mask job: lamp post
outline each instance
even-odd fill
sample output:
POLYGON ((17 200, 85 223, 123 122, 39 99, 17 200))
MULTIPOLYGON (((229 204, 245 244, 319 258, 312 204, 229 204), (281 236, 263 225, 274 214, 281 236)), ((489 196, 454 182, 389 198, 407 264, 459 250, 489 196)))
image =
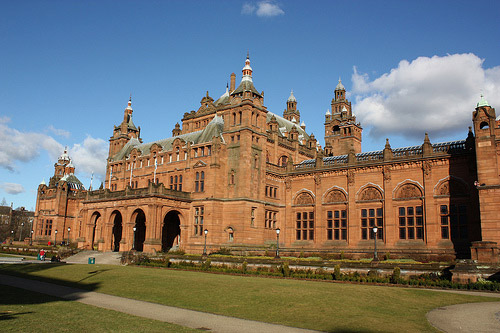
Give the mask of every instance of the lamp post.
POLYGON ((276 229, 277 243, 276 254, 276 258, 280 258, 279 253, 279 240, 280 228, 278 228, 276 229))
POLYGON ((134 225, 133 230, 133 239, 132 250, 135 250, 135 245, 136 231, 137 229, 134 225))
POLYGON ((378 261, 377 250, 377 235, 378 229, 377 227, 373 227, 374 239, 374 261, 378 261))
POLYGON ((67 246, 69 246, 70 242, 70 233, 71 229, 72 228, 68 227, 68 235, 67 246))
POLYGON ((203 255, 206 256, 207 254, 207 248, 206 244, 207 242, 207 238, 208 230, 206 229, 204 229, 204 246, 203 255))
POLYGON ((11 230, 10 245, 12 245, 14 235, 14 231, 12 230, 11 230))
POLYGON ((58 231, 56 228, 55 233, 55 238, 54 243, 56 244, 54 244, 56 247, 57 243, 57 235, 58 231))
POLYGON ((19 243, 21 240, 22 236, 22 232, 24 224, 24 221, 23 223, 22 221, 21 226, 19 237, 19 243))
POLYGON ((31 235, 30 238, 30 247, 33 243, 33 230, 31 230, 30 235, 31 235))

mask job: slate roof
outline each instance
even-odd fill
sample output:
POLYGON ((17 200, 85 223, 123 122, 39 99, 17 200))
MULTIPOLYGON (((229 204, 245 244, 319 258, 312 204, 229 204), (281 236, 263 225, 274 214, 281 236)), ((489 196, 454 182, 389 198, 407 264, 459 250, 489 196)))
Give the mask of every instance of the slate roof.
POLYGON ((128 141, 126 145, 113 157, 113 161, 121 160, 129 155, 134 148, 138 149, 142 155, 148 155, 153 144, 157 144, 165 151, 172 149, 173 142, 178 138, 186 143, 190 142, 194 144, 210 142, 214 136, 221 136, 223 130, 224 122, 221 116, 216 115, 208 125, 202 130, 194 132, 183 134, 177 136, 146 143, 140 143, 139 139, 133 138, 128 141))

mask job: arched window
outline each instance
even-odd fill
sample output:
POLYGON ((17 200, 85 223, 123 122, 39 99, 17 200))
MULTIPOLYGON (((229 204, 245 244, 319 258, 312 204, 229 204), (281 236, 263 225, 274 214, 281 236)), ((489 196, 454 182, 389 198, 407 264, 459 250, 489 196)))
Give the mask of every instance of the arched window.
POLYGON ((285 166, 287 165, 288 157, 284 155, 280 157, 278 164, 280 166, 285 166))

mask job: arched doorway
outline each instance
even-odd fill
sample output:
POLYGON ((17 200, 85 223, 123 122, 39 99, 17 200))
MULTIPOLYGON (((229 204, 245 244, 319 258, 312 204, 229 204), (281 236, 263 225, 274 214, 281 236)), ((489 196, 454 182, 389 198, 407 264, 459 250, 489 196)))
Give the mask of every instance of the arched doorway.
POLYGON ((101 215, 99 212, 94 212, 91 217, 92 233, 91 249, 93 250, 94 248, 95 243, 96 239, 96 233, 97 225, 99 222, 101 215))
POLYGON ((133 217, 135 217, 135 223, 134 227, 136 228, 134 240, 134 249, 137 251, 143 251, 144 244, 146 233, 146 220, 145 213, 140 209, 136 209, 138 210, 134 211, 133 217))
POLYGON ((179 212, 175 211, 171 211, 167 213, 164 219, 162 230, 162 251, 167 252, 173 247, 179 245, 180 237, 180 225, 179 212))
POLYGON ((122 216, 120 212, 118 211, 114 211, 111 216, 112 216, 111 220, 113 221, 112 236, 112 241, 111 248, 112 246, 112 251, 117 252, 119 252, 120 248, 120 242, 122 239, 122 216))

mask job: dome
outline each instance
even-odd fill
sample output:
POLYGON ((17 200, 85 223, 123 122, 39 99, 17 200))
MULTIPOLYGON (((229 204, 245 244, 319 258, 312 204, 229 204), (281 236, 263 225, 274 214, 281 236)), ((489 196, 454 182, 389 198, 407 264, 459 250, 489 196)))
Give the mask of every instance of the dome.
POLYGON ((293 90, 292 90, 290 95, 287 101, 290 102, 296 102, 296 99, 294 95, 293 94, 293 90))
POLYGON ((69 161, 70 160, 69 156, 67 152, 67 148, 66 146, 62 154, 60 155, 59 160, 69 161))
POLYGON ((339 76, 339 80, 337 85, 335 89, 336 90, 345 90, 345 88, 342 83, 340 78, 339 76))
POLYGON ((477 107, 490 106, 488 102, 484 99, 484 95, 482 94, 481 93, 481 98, 479 102, 477 103, 477 107))

